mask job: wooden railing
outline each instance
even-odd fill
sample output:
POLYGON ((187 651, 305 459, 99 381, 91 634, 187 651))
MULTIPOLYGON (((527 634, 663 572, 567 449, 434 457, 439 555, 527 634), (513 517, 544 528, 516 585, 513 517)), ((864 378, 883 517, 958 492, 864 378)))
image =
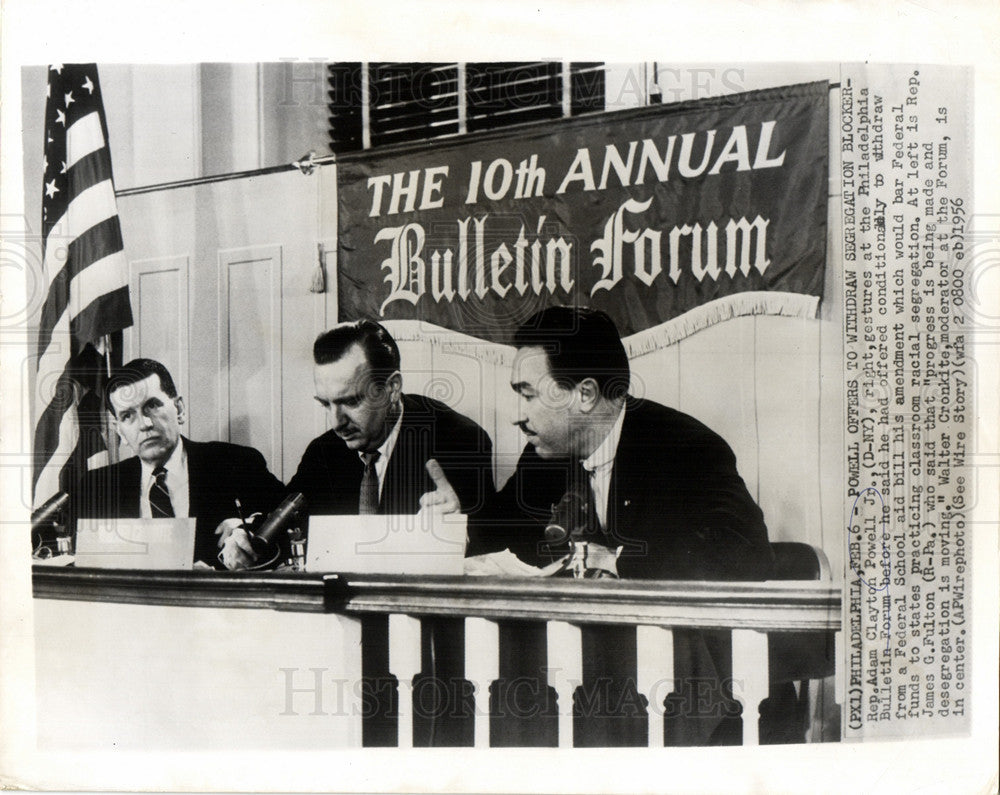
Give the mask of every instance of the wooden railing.
MULTIPOLYGON (((464 677, 474 688, 474 743, 478 748, 491 745, 490 685, 500 677, 500 628, 507 622, 534 622, 545 627, 546 684, 555 690, 558 706, 558 746, 574 744, 574 691, 585 680, 581 633, 596 624, 635 627, 636 665, 632 675, 638 692, 648 697, 664 682, 675 681, 675 630, 719 630, 731 633, 731 681, 740 684, 731 694, 742 706, 742 715, 754 715, 769 692, 769 675, 777 662, 768 658, 775 639, 794 636, 821 643, 841 628, 841 591, 834 584, 819 582, 719 583, 711 582, 475 578, 328 574, 119 571, 35 567, 33 582, 35 598, 179 606, 195 608, 248 608, 343 614, 356 617, 388 616, 389 673, 400 683, 412 683, 422 669, 422 621, 441 617, 464 620, 464 677)), ((399 697, 397 743, 405 748, 413 743, 414 713, 412 699, 399 697)), ((650 696, 647 713, 649 746, 664 745, 664 715, 650 696)), ((742 721, 743 744, 758 744, 757 720, 742 721)))

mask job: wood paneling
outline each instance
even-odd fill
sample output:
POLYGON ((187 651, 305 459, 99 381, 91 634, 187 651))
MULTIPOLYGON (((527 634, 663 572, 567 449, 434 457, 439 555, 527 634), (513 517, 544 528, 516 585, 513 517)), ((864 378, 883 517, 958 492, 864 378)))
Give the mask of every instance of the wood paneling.
MULTIPOLYGON (((756 498, 760 490, 758 483, 759 455, 757 423, 756 352, 754 317, 732 319, 700 331, 678 342, 678 366, 679 400, 675 403, 665 402, 700 420, 726 440, 736 455, 738 469, 752 495, 756 498)), ((664 368, 671 365, 669 353, 652 355, 663 355, 664 368)))
POLYGON ((675 344, 663 349, 640 355, 630 361, 631 373, 630 393, 635 396, 650 399, 674 407, 680 407, 680 344, 675 344))
POLYGON ((124 362, 140 356, 155 359, 163 363, 173 376, 180 394, 185 395, 189 382, 188 354, 189 350, 189 307, 188 302, 189 256, 184 255, 129 262, 129 279, 135 324, 125 332, 124 362))
POLYGON ((819 450, 819 323, 814 320, 760 316, 755 319, 757 331, 756 368, 756 392, 759 462, 759 503, 766 517, 771 541, 802 541, 818 545, 821 541, 821 519, 819 511, 819 493, 821 473, 819 450))
POLYGON ((282 307, 281 300, 282 252, 279 246, 269 246, 219 251, 219 278, 220 314, 218 350, 219 393, 222 410, 219 414, 218 439, 255 447, 264 455, 272 471, 280 470, 282 457, 282 307))
MULTIPOLYGON (((262 449, 277 477, 290 479, 308 442, 322 431, 325 419, 313 400, 311 344, 326 324, 326 294, 309 292, 318 263, 319 178, 290 173, 126 197, 119 202, 126 248, 131 261, 169 262, 178 257, 187 257, 188 372, 182 381, 190 418, 187 432, 196 440, 230 439, 262 449), (240 372, 229 373, 229 346, 235 332, 240 372), (236 389, 235 404, 230 404, 231 386, 236 389)), ((166 339, 178 333, 177 323, 156 310, 136 307, 137 324, 166 339)))

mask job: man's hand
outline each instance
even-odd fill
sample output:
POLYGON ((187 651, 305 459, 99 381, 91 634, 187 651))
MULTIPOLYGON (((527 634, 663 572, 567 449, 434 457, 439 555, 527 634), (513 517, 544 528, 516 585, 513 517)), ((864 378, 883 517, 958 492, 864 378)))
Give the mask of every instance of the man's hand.
POLYGON ((435 490, 423 494, 420 499, 420 508, 430 508, 438 512, 446 514, 459 512, 461 507, 458 497, 439 464, 435 459, 431 459, 426 462, 426 469, 435 484, 435 490))
POLYGON ((219 536, 218 545, 221 550, 219 558, 228 570, 248 569, 257 562, 257 556, 250 542, 248 534, 239 518, 229 518, 220 523, 215 532, 219 536))

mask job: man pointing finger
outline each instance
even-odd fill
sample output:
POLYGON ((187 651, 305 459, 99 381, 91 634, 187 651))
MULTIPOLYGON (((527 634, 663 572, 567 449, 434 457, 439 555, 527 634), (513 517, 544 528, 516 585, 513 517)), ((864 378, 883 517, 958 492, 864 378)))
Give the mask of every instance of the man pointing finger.
POLYGON ((436 486, 434 490, 427 492, 420 497, 420 508, 431 508, 442 513, 453 513, 461 510, 460 501, 457 494, 451 485, 436 459, 431 459, 426 462, 425 468, 436 486))

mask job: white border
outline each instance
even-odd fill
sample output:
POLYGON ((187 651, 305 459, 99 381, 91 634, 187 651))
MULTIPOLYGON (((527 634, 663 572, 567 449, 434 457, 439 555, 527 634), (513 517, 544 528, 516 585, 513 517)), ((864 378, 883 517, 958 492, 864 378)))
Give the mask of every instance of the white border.
MULTIPOLYGON (((23 214, 20 139, 20 66, 53 60, 141 62, 275 60, 294 56, 339 59, 501 59, 545 57, 634 61, 657 57, 685 63, 758 60, 975 64, 975 213, 1000 213, 996 136, 1000 74, 995 43, 1000 35, 1000 7, 990 2, 818 2, 700 2, 687 8, 661 3, 615 2, 505 3, 364 3, 357 12, 327 1, 277 0, 231 3, 188 0, 142 4, 121 2, 5 0, 2 34, 2 217, 23 214)), ((997 792, 997 523, 995 497, 982 496, 973 547, 974 633, 972 737, 967 739, 751 749, 587 751, 437 751, 306 754, 39 754, 34 750, 33 641, 26 541, 6 523, 0 538, 0 674, 0 785, 51 788, 251 790, 605 791, 610 792, 764 791, 997 792)), ((0 342, 2 434, 0 500, 6 522, 25 515, 17 466, 30 466, 17 449, 26 385, 19 382, 23 354, 9 331, 0 342)), ((978 350, 979 415, 996 418, 999 389, 995 349, 990 361, 978 350)), ((3 317, 10 315, 25 287, 15 268, 1 268, 3 317)), ((996 425, 979 429, 980 449, 997 451, 996 425)), ((1000 305, 995 272, 979 286, 993 292, 993 306, 1000 305)), ((996 487, 995 472, 979 478, 980 489, 996 487)))

